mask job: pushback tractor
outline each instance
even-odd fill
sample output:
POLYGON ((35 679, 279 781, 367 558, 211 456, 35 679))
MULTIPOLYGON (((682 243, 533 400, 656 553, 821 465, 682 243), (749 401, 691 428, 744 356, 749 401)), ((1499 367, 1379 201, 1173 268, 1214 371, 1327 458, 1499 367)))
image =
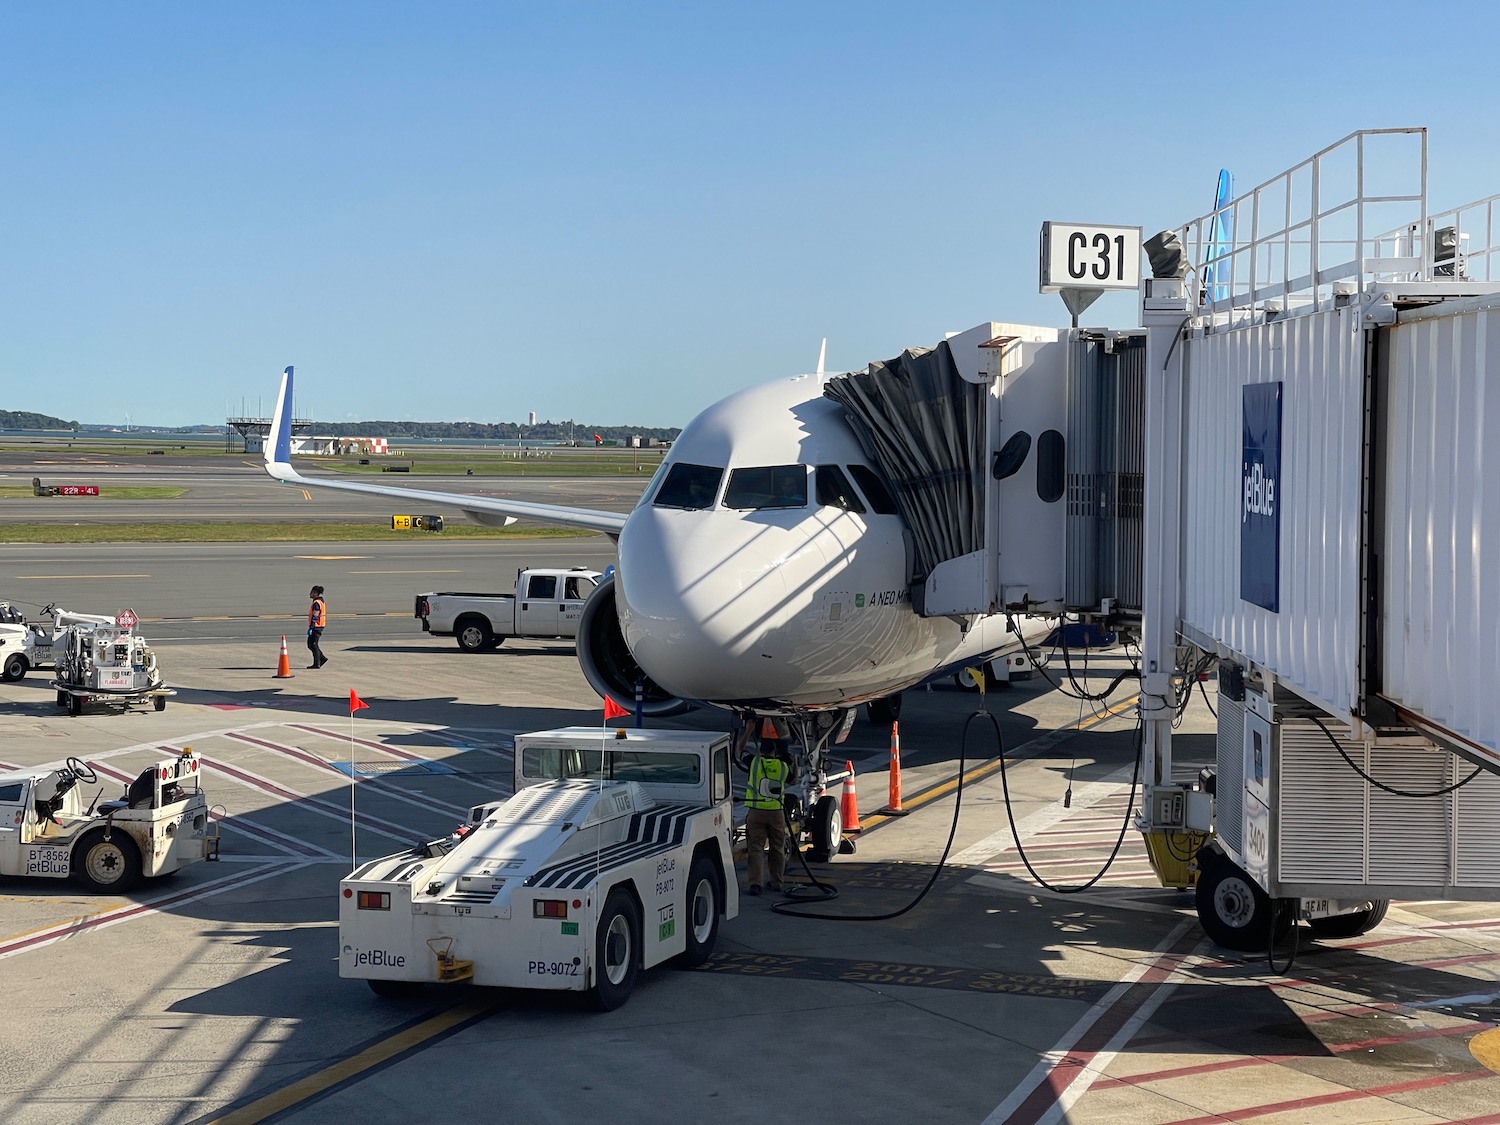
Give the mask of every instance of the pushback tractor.
POLYGON ((357 867, 340 885, 340 976, 365 980, 380 996, 400 995, 424 983, 470 982, 487 986, 587 992, 601 1009, 613 1009, 627 1001, 641 971, 670 960, 689 968, 706 962, 714 951, 721 921, 738 914, 738 893, 731 856, 730 739, 726 734, 688 731, 566 728, 516 737, 515 795, 473 807, 467 822, 450 835, 357 867))

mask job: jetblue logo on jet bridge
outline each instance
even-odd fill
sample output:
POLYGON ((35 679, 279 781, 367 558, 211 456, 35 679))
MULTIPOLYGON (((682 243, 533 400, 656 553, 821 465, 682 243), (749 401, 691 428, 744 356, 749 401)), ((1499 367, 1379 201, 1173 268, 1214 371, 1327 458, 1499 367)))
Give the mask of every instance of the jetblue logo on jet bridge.
POLYGON ((1282 382, 1246 385, 1242 389, 1242 429, 1240 555, 1240 598, 1274 612, 1279 612, 1279 553, 1281 497, 1280 483, 1282 410, 1282 382))

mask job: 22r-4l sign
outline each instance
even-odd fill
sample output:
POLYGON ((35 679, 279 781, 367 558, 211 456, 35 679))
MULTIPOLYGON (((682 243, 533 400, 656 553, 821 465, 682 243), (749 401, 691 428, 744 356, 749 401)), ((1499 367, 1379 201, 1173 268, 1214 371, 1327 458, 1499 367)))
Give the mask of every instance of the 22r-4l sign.
POLYGON ((1047 293, 1067 289, 1123 290, 1139 288, 1140 279, 1141 227, 1046 222, 1042 225, 1040 252, 1040 292, 1047 293))

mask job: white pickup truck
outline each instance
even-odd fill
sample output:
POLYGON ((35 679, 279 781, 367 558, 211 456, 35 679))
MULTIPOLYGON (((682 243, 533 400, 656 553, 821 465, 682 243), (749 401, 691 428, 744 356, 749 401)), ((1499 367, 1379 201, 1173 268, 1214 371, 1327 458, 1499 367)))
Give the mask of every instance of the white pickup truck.
POLYGON ((482 652, 498 647, 507 636, 552 637, 576 637, 583 606, 602 577, 600 573, 586 568, 558 569, 537 568, 518 571, 515 593, 434 592, 416 595, 414 616, 422 621, 422 631, 442 636, 454 635, 460 648, 467 652, 482 652))

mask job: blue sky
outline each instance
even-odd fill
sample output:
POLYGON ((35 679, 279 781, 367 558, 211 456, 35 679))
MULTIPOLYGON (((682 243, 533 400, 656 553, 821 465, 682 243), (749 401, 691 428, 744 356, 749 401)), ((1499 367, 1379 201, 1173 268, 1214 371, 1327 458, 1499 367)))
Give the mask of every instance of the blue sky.
MULTIPOLYGON (((323 418, 520 421, 527 415, 601 423, 679 426, 710 401, 754 382, 810 369, 826 335, 830 368, 852 368, 987 319, 1064 324, 1060 299, 1037 294, 1036 235, 1044 219, 1173 226, 1208 210, 1221 164, 1247 189, 1358 127, 1430 126, 1433 203, 1443 207, 1500 191, 1493 81, 1469 62, 1500 22, 1487 5, 887 4, 281 3, 1 5, 0 23, 0 406, 104 423, 191 424, 270 404, 281 367, 298 366, 300 412, 323 418)), ((1110 296, 1084 316, 1087 323, 1135 324, 1134 301, 1110 296)))

